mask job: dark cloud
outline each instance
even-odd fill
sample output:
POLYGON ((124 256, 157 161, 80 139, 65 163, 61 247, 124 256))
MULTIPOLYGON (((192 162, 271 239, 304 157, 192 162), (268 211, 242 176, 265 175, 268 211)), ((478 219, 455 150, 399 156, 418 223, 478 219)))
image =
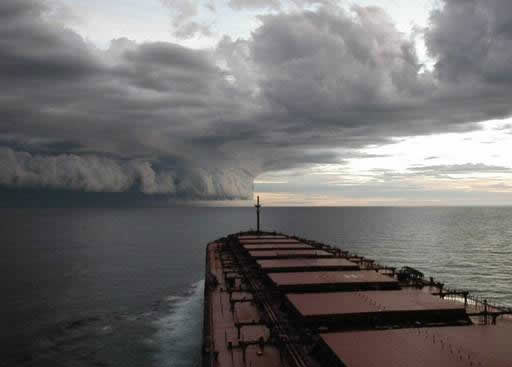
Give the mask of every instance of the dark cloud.
MULTIPOLYGON (((414 42, 398 31, 384 11, 373 7, 355 7, 349 12, 329 4, 316 11, 299 11, 261 17, 261 26, 246 40, 224 38, 213 50, 194 50, 166 42, 138 44, 127 39, 113 40, 108 50, 98 50, 73 31, 51 21, 43 2, 34 0, 2 0, 0 7, 0 184, 9 187, 38 187, 95 192, 138 192, 192 198, 251 198, 253 178, 264 172, 301 167, 321 163, 341 163, 355 155, 350 149, 389 142, 391 137, 475 129, 478 121, 509 116, 511 112, 510 15, 508 1, 479 2, 447 0, 443 9, 432 14, 432 26, 425 31, 429 52, 438 61, 433 72, 426 71, 416 55, 414 42)), ((179 28, 194 20, 198 7, 184 0, 176 8, 181 17, 179 28)), ((239 2, 239 6, 248 7, 250 2, 239 2)))
POLYGON ((480 83, 503 84, 510 84, 512 80, 512 65, 510 61, 512 54, 512 2, 504 0, 490 0, 486 1, 468 0, 445 0, 443 10, 435 10, 431 16, 431 25, 426 35, 427 44, 430 54, 437 60, 436 71, 439 75, 440 79, 450 81, 461 81, 468 80, 480 83))
POLYGON ((305 166, 316 164, 343 164, 344 162, 336 152, 309 152, 305 151, 301 153, 298 153, 293 150, 289 152, 283 152, 277 151, 276 158, 275 159, 269 158, 264 162, 263 170, 266 172, 283 170, 291 168, 295 168, 299 165, 298 162, 305 166))
MULTIPOLYGON (((293 128, 304 131, 315 129, 321 134, 328 128, 338 137, 357 139, 356 144, 365 139, 422 134, 443 131, 462 131, 473 128, 469 123, 509 115, 511 107, 508 101, 510 92, 501 85, 478 86, 472 78, 465 79, 457 83, 442 79, 441 65, 433 73, 425 72, 416 54, 414 44, 395 28, 388 16, 381 9, 354 7, 354 14, 323 8, 316 12, 304 12, 297 14, 262 17, 264 25, 254 33, 251 54, 259 72, 262 92, 275 111, 286 115, 286 120, 295 122, 293 128)), ((429 39, 437 31, 435 26, 426 32, 429 39)), ((463 53, 466 49, 456 48, 463 53)))
POLYGON ((430 81, 418 73, 420 66, 412 43, 402 37, 382 10, 375 8, 355 8, 355 19, 340 10, 335 14, 327 9, 287 16, 270 16, 262 18, 265 25, 255 32, 252 47, 254 58, 263 75, 262 86, 264 95, 271 101, 289 113, 294 120, 300 120, 313 125, 324 125, 348 129, 360 129, 368 126, 375 127, 378 123, 386 124, 393 120, 406 119, 410 122, 417 112, 416 107, 423 98, 432 92, 430 81))
POLYGON ((7 148, 0 148, 0 186, 10 187, 45 188, 56 190, 60 189, 90 192, 117 192, 136 191, 146 194, 167 194, 183 198, 201 198, 208 199, 231 198, 244 198, 252 189, 252 175, 242 169, 227 169, 221 170, 185 167, 178 167, 171 169, 162 168, 157 171, 150 162, 138 160, 115 160, 96 156, 65 154, 51 156, 35 155, 25 152, 16 152, 7 148))
POLYGON ((466 120, 501 118, 510 116, 511 111, 512 63, 512 2, 504 0, 475 1, 445 0, 443 8, 432 13, 430 20, 431 25, 425 34, 426 43, 430 55, 436 60, 435 73, 443 95, 447 97, 447 102, 455 106, 465 104, 466 120))
POLYGON ((106 52, 95 49, 76 34, 44 19, 45 8, 33 1, 15 0, 0 3, 0 38, 0 81, 4 87, 0 93, 0 144, 4 146, 0 154, 0 178, 2 185, 113 192, 137 189, 145 193, 167 193, 182 197, 224 198, 246 198, 252 194, 252 173, 244 166, 228 163, 229 157, 219 149, 221 144, 205 147, 187 142, 206 134, 208 129, 214 129, 218 119, 237 119, 244 114, 243 103, 238 102, 238 92, 227 83, 224 74, 206 52, 192 50, 168 43, 151 43, 139 45, 126 39, 116 40, 106 52))

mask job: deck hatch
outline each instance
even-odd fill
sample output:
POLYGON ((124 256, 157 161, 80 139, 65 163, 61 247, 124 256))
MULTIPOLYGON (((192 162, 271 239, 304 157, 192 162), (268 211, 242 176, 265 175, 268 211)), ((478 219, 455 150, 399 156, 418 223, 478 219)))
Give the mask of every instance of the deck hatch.
POLYGON ((263 250, 292 250, 309 249, 313 249, 313 247, 309 245, 301 243, 287 243, 285 244, 262 244, 256 245, 252 244, 248 245, 243 245, 244 249, 251 251, 258 250, 258 251, 263 250))
POLYGON ((509 366, 512 359, 512 350, 510 346, 510 334, 512 330, 511 326, 464 326, 454 327, 403 329, 376 331, 364 331, 320 334, 321 340, 327 348, 322 350, 323 357, 333 361, 337 360, 338 366, 357 367, 404 366, 424 367, 435 366, 465 367, 470 366, 500 367, 509 366), (372 352, 366 353, 362 352, 361 346, 366 346, 372 352), (332 354, 330 359, 328 353, 332 354))
POLYGON ((355 271, 359 270, 359 266, 356 264, 346 259, 340 258, 308 258, 304 259, 278 259, 256 260, 261 269, 267 272, 284 272, 307 271, 346 270, 350 270, 355 271))
POLYGON ((287 244, 302 243, 299 241, 294 239, 290 239, 286 238, 287 239, 265 239, 251 240, 241 239, 239 240, 242 245, 247 244, 256 244, 254 245, 263 244, 287 244))
POLYGON ((276 258, 274 259, 283 258, 302 258, 313 257, 318 258, 333 257, 334 255, 330 253, 323 250, 319 250, 313 249, 311 250, 307 249, 302 250, 279 250, 257 251, 249 251, 249 255, 255 259, 269 259, 276 258))
POLYGON ((363 327, 370 323, 382 325, 396 325, 420 323, 425 324, 436 322, 456 323, 462 321, 469 322, 462 303, 445 300, 421 290, 411 289, 404 290, 347 292, 311 293, 286 294, 286 298, 288 303, 294 311, 298 315, 308 322, 322 325, 327 323, 331 325, 346 328, 354 328, 363 327))
POLYGON ((358 271, 328 271, 301 273, 292 272, 280 273, 271 273, 267 275, 273 283, 280 289, 284 291, 296 292, 321 291, 346 291, 376 289, 397 289, 399 286, 397 280, 372 270, 362 270, 358 271))

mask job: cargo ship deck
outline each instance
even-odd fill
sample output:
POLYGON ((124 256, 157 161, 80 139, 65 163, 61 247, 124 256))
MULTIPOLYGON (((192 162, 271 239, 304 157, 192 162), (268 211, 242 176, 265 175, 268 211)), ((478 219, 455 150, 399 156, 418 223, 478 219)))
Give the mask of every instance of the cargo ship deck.
POLYGON ((512 310, 472 298, 468 292, 448 289, 432 278, 427 279, 417 270, 406 267, 398 269, 379 265, 374 261, 325 244, 277 233, 254 231, 232 234, 207 245, 204 305, 204 320, 203 367, 344 366, 348 367, 425 366, 470 366, 501 367, 512 366, 512 323, 508 318, 512 310))

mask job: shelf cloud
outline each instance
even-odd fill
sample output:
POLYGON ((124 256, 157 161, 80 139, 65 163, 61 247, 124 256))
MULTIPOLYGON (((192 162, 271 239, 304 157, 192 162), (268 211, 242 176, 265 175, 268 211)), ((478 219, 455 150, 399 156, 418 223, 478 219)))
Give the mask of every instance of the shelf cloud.
MULTIPOLYGON (((146 194, 164 194, 180 198, 251 198, 253 178, 264 172, 324 163, 342 163, 346 152, 372 144, 383 143, 394 137, 476 129, 477 122, 510 116, 512 111, 512 5, 508 0, 472 1, 444 0, 444 6, 431 14, 431 25, 423 31, 428 53, 436 61, 433 70, 425 67, 418 58, 414 39, 400 32, 383 9, 355 6, 349 11, 327 3, 314 10, 278 12, 260 17, 261 24, 248 39, 232 39, 226 36, 212 49, 198 50, 167 42, 137 43, 127 39, 114 39, 107 50, 97 49, 72 30, 51 19, 51 3, 37 0, 2 0, 0 7, 0 185, 9 188, 39 187, 63 190, 95 192, 121 192, 136 191, 146 194)), ((235 8, 262 6, 278 9, 280 1, 233 1, 229 5, 235 8)), ((187 21, 197 10, 184 1, 180 12, 187 21)), ((184 37, 199 30, 182 28, 184 37)))
POLYGON ((122 161, 94 156, 79 156, 71 154, 64 154, 51 156, 41 155, 35 155, 25 152, 17 152, 7 148, 0 148, 0 185, 11 187, 15 186, 75 190, 90 192, 116 192, 137 191, 146 194, 170 194, 185 198, 217 199, 222 198, 246 198, 248 192, 252 191, 252 176, 243 170, 227 169, 221 171, 198 169, 188 171, 180 170, 155 170, 150 162, 133 160, 122 161))

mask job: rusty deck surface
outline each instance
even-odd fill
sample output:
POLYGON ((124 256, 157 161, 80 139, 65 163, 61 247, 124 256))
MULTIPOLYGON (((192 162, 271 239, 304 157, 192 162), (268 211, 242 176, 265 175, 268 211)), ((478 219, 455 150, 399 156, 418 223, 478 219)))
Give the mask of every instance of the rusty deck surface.
POLYGON ((359 270, 359 266, 356 264, 346 259, 340 258, 307 258, 303 259, 279 259, 257 260, 257 263, 264 272, 294 272, 298 271, 305 272, 313 271, 340 270, 350 270, 355 271, 359 270))
POLYGON ((512 365, 511 328, 503 325, 495 326, 468 326, 406 329, 375 331, 363 331, 320 334, 321 339, 329 347, 324 349, 322 358, 329 361, 329 366, 364 367, 398 366, 409 367, 507 367, 512 365))
POLYGON ((330 253, 323 250, 310 249, 305 249, 303 250, 277 250, 257 251, 253 250, 248 252, 250 256, 255 259, 268 259, 291 258, 306 258, 310 257, 317 258, 327 258, 335 256, 330 253))
POLYGON ((273 273, 269 273, 268 276, 275 286, 284 291, 319 291, 328 290, 332 291, 339 290, 385 289, 394 289, 398 288, 398 281, 390 277, 371 270, 361 270, 359 271, 344 271, 336 272, 328 271, 303 273, 299 272, 273 273))
POLYGON ((241 274, 236 271, 236 266, 230 259, 229 255, 224 254, 221 250, 223 244, 217 243, 210 243, 207 249, 208 263, 208 271, 216 280, 216 286, 205 284, 205 292, 206 322, 205 326, 209 334, 205 339, 205 350, 203 354, 204 364, 209 366, 230 367, 254 367, 262 365, 270 367, 286 367, 282 360, 280 350, 269 342, 270 329, 261 322, 261 312, 252 301, 253 297, 252 293, 244 290, 243 282, 238 282, 231 287, 227 279, 240 279, 241 274))
POLYGON ((309 249, 313 249, 313 247, 309 245, 297 242, 298 243, 290 243, 258 244, 244 244, 243 247, 247 250, 260 250, 258 251, 265 250, 292 250, 309 249))

